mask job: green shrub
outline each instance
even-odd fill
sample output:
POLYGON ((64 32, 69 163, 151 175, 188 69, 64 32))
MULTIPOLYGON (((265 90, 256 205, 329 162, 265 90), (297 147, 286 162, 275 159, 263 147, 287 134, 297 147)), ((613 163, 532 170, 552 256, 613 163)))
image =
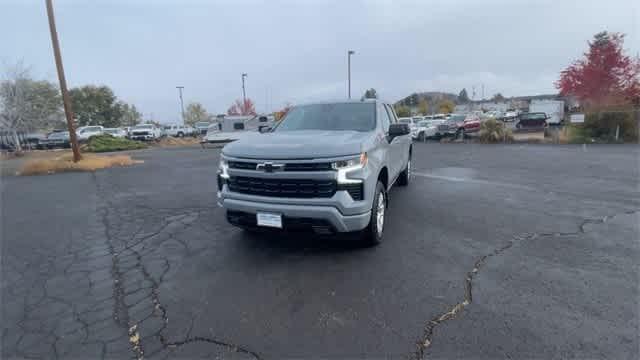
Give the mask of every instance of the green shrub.
POLYGON ((567 124, 563 130, 561 134, 559 142, 563 143, 578 144, 591 143, 592 139, 589 134, 588 130, 582 125, 574 124, 567 124))
POLYGON ((638 122, 633 111, 609 111, 593 112, 586 114, 584 126, 584 135, 591 138, 598 142, 615 142, 616 129, 619 125, 619 140, 627 142, 637 142, 639 138, 638 122))
POLYGON ((147 145, 141 142, 129 140, 124 138, 117 138, 107 134, 93 136, 88 139, 86 150, 90 152, 109 152, 116 151, 131 150, 142 149, 147 147, 147 145))
POLYGON ((481 123, 479 137, 480 141, 486 143, 499 143, 507 141, 513 141, 513 136, 511 130, 506 128, 505 124, 497 120, 493 119, 489 119, 481 123))

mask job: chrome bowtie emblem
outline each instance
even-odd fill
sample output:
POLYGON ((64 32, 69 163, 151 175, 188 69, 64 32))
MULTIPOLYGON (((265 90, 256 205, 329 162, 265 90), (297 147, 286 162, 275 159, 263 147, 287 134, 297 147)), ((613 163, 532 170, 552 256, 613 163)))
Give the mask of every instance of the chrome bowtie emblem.
POLYGON ((262 170, 266 172, 273 172, 277 170, 282 170, 280 169, 284 168, 284 164, 274 164, 271 162, 264 162, 266 163, 261 163, 257 165, 256 169, 258 170, 262 170))

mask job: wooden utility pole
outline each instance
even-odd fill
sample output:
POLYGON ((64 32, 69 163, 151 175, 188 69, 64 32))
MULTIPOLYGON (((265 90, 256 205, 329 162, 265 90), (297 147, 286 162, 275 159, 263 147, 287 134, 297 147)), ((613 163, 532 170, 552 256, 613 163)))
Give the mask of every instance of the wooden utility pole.
POLYGON ((64 107, 73 155, 74 162, 78 162, 81 158, 73 121, 73 115, 71 103, 67 88, 61 56, 54 16, 52 0, 45 0, 50 30, 55 61, 59 80, 64 107))

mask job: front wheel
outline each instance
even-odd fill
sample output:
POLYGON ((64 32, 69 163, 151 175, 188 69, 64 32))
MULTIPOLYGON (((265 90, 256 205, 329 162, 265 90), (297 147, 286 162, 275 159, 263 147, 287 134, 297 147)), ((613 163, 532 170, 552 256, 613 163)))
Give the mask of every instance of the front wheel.
POLYGON ((362 234, 364 242, 368 245, 373 246, 380 244, 382 241, 385 219, 385 215, 387 202, 387 195, 384 187, 382 183, 378 181, 376 187, 375 194, 373 200, 369 225, 364 229, 362 234))
POLYGON ((418 140, 421 141, 425 141, 425 136, 424 132, 420 132, 418 136, 418 140))
POLYGON ((409 155, 409 158, 407 164, 405 168, 400 174, 398 178, 398 185, 403 186, 408 186, 412 169, 411 168, 411 155, 409 155))

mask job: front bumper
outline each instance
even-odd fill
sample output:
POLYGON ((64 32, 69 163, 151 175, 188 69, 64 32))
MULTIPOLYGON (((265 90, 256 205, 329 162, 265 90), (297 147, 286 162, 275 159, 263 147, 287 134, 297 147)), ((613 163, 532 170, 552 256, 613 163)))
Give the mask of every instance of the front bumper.
MULTIPOLYGON (((343 215, 335 207, 327 206, 298 205, 266 203, 233 199, 222 199, 222 206, 233 214, 241 213, 245 214, 243 221, 234 221, 228 216, 229 221, 233 224, 253 226, 256 212, 264 212, 277 213, 283 215, 283 230, 294 230, 294 226, 297 228, 298 219, 304 219, 309 223, 308 219, 317 220, 318 225, 325 221, 330 225, 331 231, 340 232, 349 232, 362 230, 369 224, 370 216, 370 211, 362 214, 352 215, 343 215), (293 225, 295 220, 297 225, 293 225)), ((313 227, 314 223, 309 226, 313 227)))
MULTIPOLYGON (((218 204, 228 211, 246 213, 250 215, 243 217, 255 221, 256 212, 269 212, 283 215, 283 230, 291 230, 287 227, 288 219, 302 219, 306 222, 326 221, 333 232, 349 232, 363 230, 369 223, 373 195, 375 191, 377 173, 371 170, 379 168, 378 161, 373 155, 368 159, 370 166, 348 172, 348 179, 361 179, 360 195, 352 190, 347 188, 348 184, 337 184, 337 190, 330 196, 307 197, 301 196, 287 196, 282 193, 271 195, 237 191, 239 184, 235 183, 236 191, 230 191, 231 183, 218 177, 218 204)), ((278 180, 295 182, 301 179, 305 181, 337 181, 336 171, 278 171, 269 173, 248 169, 232 168, 227 169, 231 178, 251 177, 257 180, 251 186, 260 189, 265 186, 266 182, 274 182, 278 180), (258 184, 257 179, 264 179, 265 184, 258 184)), ((331 158, 314 160, 286 160, 287 164, 322 162, 332 162, 342 158, 331 158)), ((225 157, 230 161, 243 162, 247 159, 225 157)), ((319 185, 318 191, 325 191, 324 185, 319 185)), ((230 220, 231 224, 239 224, 230 220)), ((277 186, 273 189, 283 189, 277 186)))
POLYGON ((146 141, 155 139, 154 138, 154 136, 152 135, 132 135, 129 137, 133 140, 141 140, 146 141))

